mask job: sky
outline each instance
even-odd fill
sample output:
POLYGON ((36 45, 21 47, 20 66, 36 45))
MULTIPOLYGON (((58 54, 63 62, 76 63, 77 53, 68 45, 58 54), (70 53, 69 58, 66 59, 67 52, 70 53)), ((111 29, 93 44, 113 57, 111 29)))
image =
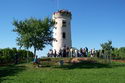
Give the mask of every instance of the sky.
MULTIPOLYGON (((21 20, 23 20, 27 18, 34 17, 40 19, 42 19, 46 17, 51 17, 53 13, 54 12, 58 10, 64 9, 68 10, 72 12, 71 28, 72 40, 72 46, 78 48, 78 49, 82 47, 82 48, 87 47, 90 49, 94 48, 97 49, 101 49, 100 44, 109 41, 107 40, 111 40, 113 44, 111 44, 115 47, 125 47, 125 0, 0 0, 0 48, 11 48, 16 47, 17 49, 20 47, 16 45, 16 38, 18 35, 14 32, 11 31, 15 28, 14 27, 12 24, 14 19, 21 20)), ((51 47, 52 46, 46 46, 46 48, 44 50, 40 51, 37 52, 37 55, 40 56, 45 56, 48 51, 51 47)), ((31 51, 33 50, 32 48, 31 51)))

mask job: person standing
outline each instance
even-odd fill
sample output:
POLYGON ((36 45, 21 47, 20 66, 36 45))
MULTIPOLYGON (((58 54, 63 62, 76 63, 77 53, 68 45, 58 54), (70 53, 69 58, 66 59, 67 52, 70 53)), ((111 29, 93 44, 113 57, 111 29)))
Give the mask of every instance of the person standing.
POLYGON ((58 55, 58 57, 62 57, 62 50, 60 48, 58 55))
POLYGON ((78 51, 79 50, 75 49, 75 57, 78 57, 78 51))
POLYGON ((90 57, 93 57, 93 53, 91 48, 90 53, 90 57))
POLYGON ((48 53, 48 57, 53 57, 51 55, 52 53, 51 48, 48 53))
POLYGON ((63 53, 63 57, 66 57, 66 48, 64 46, 63 53))
POLYGON ((91 49, 90 53, 92 58, 93 56, 94 58, 95 53, 95 49, 91 49))
POLYGON ((53 54, 54 52, 54 57, 57 57, 57 53, 55 48, 54 50, 53 54))
POLYGON ((83 54, 84 58, 86 56, 86 52, 85 48, 82 49, 83 54))
POLYGON ((80 57, 84 56, 83 55, 83 52, 81 47, 80 49, 80 57))
POLYGON ((37 64, 37 56, 38 55, 34 56, 34 64, 37 64))
POLYGON ((73 57, 73 50, 71 46, 70 51, 70 57, 73 57))
POLYGON ((96 54, 95 49, 95 47, 92 52, 93 52, 93 56, 95 56, 95 52, 96 54))
POLYGON ((86 53, 86 57, 88 57, 88 49, 89 48, 85 47, 86 53))
POLYGON ((66 56, 69 57, 69 53, 70 51, 69 47, 67 47, 66 52, 66 56))

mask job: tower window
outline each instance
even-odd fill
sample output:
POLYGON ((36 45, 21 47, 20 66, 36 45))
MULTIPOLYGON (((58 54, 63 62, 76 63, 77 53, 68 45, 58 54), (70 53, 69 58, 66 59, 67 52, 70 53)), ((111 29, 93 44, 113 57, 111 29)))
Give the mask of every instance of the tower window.
POLYGON ((66 36, 66 34, 67 33, 63 32, 62 36, 65 40, 66 36))
POLYGON ((57 29, 57 27, 55 27, 53 28, 57 29))
POLYGON ((66 27, 66 21, 64 19, 62 22, 62 27, 66 27))

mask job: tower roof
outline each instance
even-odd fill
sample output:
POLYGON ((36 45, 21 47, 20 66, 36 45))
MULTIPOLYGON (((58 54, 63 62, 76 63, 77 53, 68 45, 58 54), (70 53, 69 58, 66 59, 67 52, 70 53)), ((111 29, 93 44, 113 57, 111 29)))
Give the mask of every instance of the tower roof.
POLYGON ((55 14, 59 14, 63 16, 67 16, 71 17, 72 15, 70 11, 66 10, 60 10, 56 12, 54 12, 54 16, 55 14))

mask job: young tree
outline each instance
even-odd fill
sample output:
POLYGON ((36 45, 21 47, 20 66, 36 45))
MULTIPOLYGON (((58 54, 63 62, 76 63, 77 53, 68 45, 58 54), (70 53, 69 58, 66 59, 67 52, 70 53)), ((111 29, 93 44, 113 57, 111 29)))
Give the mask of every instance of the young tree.
POLYGON ((101 46, 104 51, 104 55, 105 55, 107 60, 108 60, 108 58, 111 63, 111 59, 112 47, 112 41, 107 41, 109 42, 106 42, 102 44, 101 45, 101 46))
POLYGON ((47 18, 43 19, 44 20, 33 18, 29 18, 31 19, 27 19, 23 21, 21 21, 15 20, 13 23, 13 24, 15 27, 13 31, 18 33, 17 41, 17 45, 19 45, 21 47, 25 47, 27 49, 33 47, 34 49, 34 55, 36 55, 36 50, 41 50, 47 45, 51 44, 52 40, 53 40, 52 33, 52 27, 54 24, 54 23, 51 19, 47 18))

